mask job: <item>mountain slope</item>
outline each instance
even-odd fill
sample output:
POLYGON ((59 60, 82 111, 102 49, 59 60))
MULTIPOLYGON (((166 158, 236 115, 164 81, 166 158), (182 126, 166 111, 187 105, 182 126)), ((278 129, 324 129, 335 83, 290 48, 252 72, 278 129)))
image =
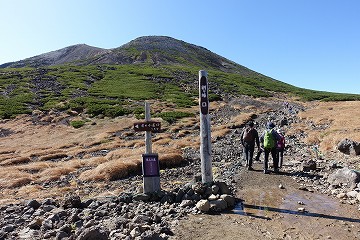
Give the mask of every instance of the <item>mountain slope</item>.
POLYGON ((0 65, 0 68, 11 67, 11 68, 30 67, 43 67, 48 66, 59 65, 69 63, 74 63, 94 57, 100 54, 103 54, 109 51, 109 50, 99 48, 86 45, 87 44, 79 44, 60 49, 55 51, 53 51, 36 56, 24 59, 19 61, 7 63, 0 65))
POLYGON ((245 67, 216 54, 202 47, 172 38, 165 36, 144 36, 131 41, 117 48, 111 49, 104 49, 93 47, 83 44, 71 46, 58 50, 25 59, 20 61, 2 64, 0 68, 38 67, 42 67, 66 64, 84 65, 103 64, 128 64, 145 63, 155 65, 168 65, 170 64, 192 66, 197 66, 205 68, 214 68, 222 71, 240 73, 246 75, 254 74, 255 72, 245 67))
POLYGON ((112 117, 123 115, 129 113, 138 113, 142 111, 142 101, 153 100, 175 108, 188 107, 196 105, 198 97, 198 70, 203 69, 208 70, 209 80, 209 101, 224 99, 225 97, 246 95, 256 97, 267 97, 285 94, 304 100, 325 100, 329 101, 350 100, 360 100, 360 95, 330 93, 299 88, 263 75, 220 56, 202 47, 187 43, 170 37, 158 36, 139 37, 120 47, 108 50, 84 45, 76 45, 40 55, 20 61, 1 65, 0 73, 0 118, 10 118, 23 113, 30 113, 34 110, 48 111, 52 110, 85 112, 93 116, 102 115, 112 117))

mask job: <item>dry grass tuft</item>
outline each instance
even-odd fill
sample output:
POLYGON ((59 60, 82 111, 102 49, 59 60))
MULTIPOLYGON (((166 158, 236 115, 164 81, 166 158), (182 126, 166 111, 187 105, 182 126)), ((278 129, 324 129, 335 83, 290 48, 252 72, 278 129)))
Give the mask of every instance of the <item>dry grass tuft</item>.
POLYGON ((1 174, 0 181, 0 188, 17 188, 25 185, 28 184, 33 181, 33 177, 31 174, 8 167, 1 169, 2 170, 0 176, 1 174))
POLYGON ((27 163, 31 161, 29 157, 17 157, 19 158, 8 159, 6 160, 1 162, 0 165, 1 166, 5 166, 14 165, 23 164, 27 163))
POLYGON ((152 139, 152 142, 159 145, 168 145, 172 140, 171 135, 169 134, 158 134, 157 136, 152 139))
POLYGON ((319 145, 321 141, 320 140, 320 132, 318 131, 312 131, 314 132, 309 132, 308 136, 304 139, 304 142, 310 145, 319 145))
POLYGON ((200 144, 200 141, 199 136, 187 136, 173 141, 172 146, 176 149, 181 149, 187 147, 199 148, 200 144))
POLYGON ((39 177, 38 181, 43 182, 48 181, 52 181, 60 179, 61 176, 66 175, 76 170, 74 169, 76 168, 68 167, 61 166, 59 167, 55 167, 46 169, 39 173, 38 176, 39 177))
POLYGON ((99 166, 94 169, 89 170, 82 173, 79 178, 82 180, 87 181, 110 181, 120 179, 129 176, 129 174, 134 173, 140 173, 141 171, 141 162, 139 161, 126 161, 126 162, 120 159, 110 161, 99 165, 99 166))
POLYGON ((226 135, 231 132, 231 130, 225 126, 223 125, 221 126, 217 126, 212 129, 211 133, 211 137, 213 142, 220 138, 225 136, 226 135))
POLYGON ((183 163, 185 162, 181 154, 175 153, 170 153, 168 154, 163 154, 159 156, 159 162, 160 168, 169 168, 179 166, 183 163))
POLYGON ((28 184, 32 182, 33 180, 33 178, 31 177, 22 177, 14 179, 9 179, 5 185, 6 188, 16 188, 27 185, 28 184))
POLYGON ((248 121, 252 120, 252 116, 254 116, 254 113, 242 113, 236 116, 231 118, 228 124, 228 126, 231 126, 232 128, 236 128, 244 126, 248 121))

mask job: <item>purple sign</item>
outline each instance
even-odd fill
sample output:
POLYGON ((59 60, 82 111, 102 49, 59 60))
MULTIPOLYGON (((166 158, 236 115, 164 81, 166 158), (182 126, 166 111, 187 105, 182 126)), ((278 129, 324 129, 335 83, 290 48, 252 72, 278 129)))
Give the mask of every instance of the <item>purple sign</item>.
POLYGON ((143 160, 142 164, 143 174, 144 177, 154 177, 159 176, 159 165, 158 154, 143 154, 142 156, 143 160))
POLYGON ((208 108, 209 103, 208 98, 208 85, 207 78, 204 76, 203 75, 200 79, 200 105, 201 113, 205 115, 208 114, 209 111, 208 108))

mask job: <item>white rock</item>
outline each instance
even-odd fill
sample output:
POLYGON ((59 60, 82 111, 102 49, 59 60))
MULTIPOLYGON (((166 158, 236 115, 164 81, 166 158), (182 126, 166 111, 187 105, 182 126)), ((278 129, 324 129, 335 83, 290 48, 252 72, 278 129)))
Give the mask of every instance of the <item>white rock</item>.
POLYGON ((217 195, 211 194, 208 198, 209 201, 213 201, 219 199, 219 196, 217 195))
POLYGON ((344 193, 339 193, 339 195, 338 193, 336 197, 340 199, 346 198, 346 194, 344 193))
POLYGON ((298 212, 305 212, 305 208, 304 208, 300 207, 302 208, 298 208, 298 212))
POLYGON ((358 193, 357 191, 349 191, 351 192, 347 192, 346 195, 347 197, 352 198, 356 198, 358 193))
POLYGON ((201 200, 196 204, 196 208, 200 210, 200 211, 207 212, 209 211, 210 207, 210 202, 207 200, 201 199, 203 200, 201 200))

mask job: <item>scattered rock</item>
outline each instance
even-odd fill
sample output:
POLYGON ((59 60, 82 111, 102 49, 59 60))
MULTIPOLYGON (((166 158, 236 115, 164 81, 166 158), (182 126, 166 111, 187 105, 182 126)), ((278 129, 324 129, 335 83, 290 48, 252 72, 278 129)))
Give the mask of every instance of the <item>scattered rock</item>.
POLYGON ((329 175, 329 176, 327 180, 331 185, 339 186, 340 185, 345 185, 350 189, 355 189, 360 180, 360 173, 356 171, 352 170, 348 168, 341 168, 343 169, 339 169, 335 172, 329 175))
POLYGON ((210 202, 207 200, 201 200, 196 204, 196 208, 203 212, 208 212, 210 209, 210 202))
POLYGON ((310 161, 303 162, 301 167, 302 169, 302 171, 307 172, 314 170, 316 170, 317 166, 316 162, 313 160, 308 160, 310 161))
POLYGON ((353 155, 355 156, 360 155, 360 143, 357 142, 349 139, 344 139, 338 143, 337 148, 339 151, 345 154, 349 155, 353 155))

